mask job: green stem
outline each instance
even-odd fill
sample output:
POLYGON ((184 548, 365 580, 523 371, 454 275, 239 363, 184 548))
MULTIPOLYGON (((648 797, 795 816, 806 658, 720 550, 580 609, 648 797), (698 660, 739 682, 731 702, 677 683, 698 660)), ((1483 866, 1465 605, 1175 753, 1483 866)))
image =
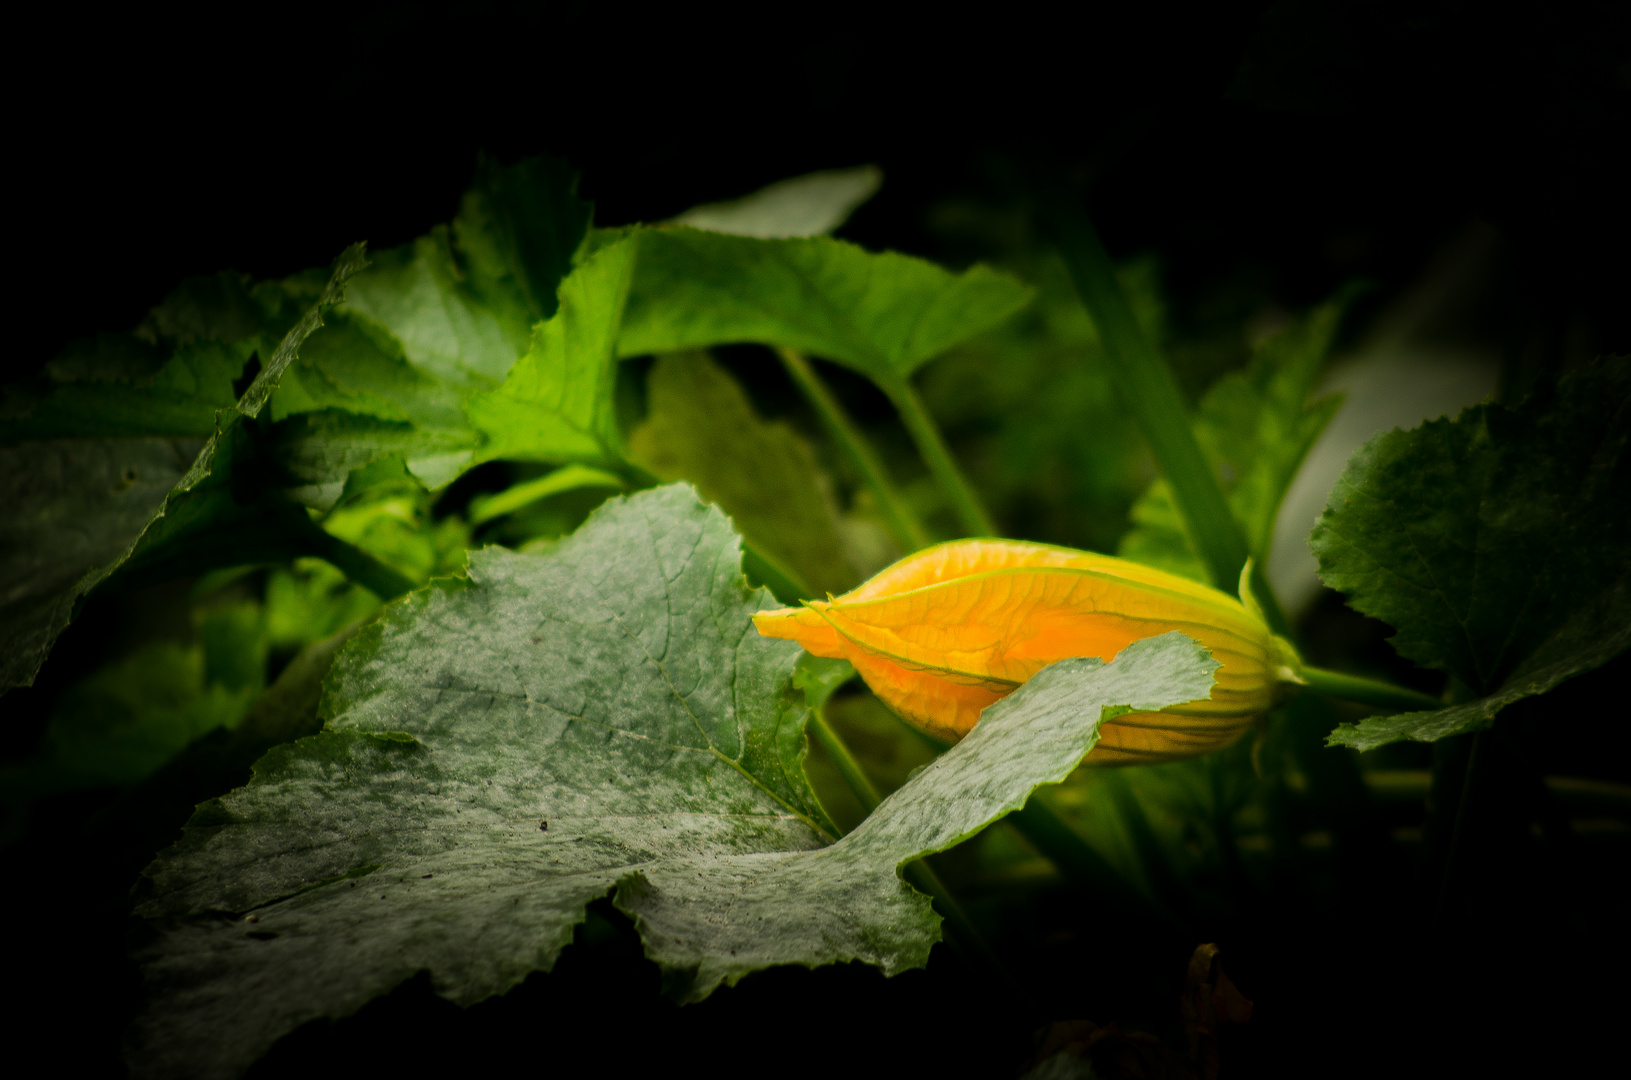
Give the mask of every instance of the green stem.
POLYGON ((1436 710, 1444 707, 1444 703, 1436 698, 1416 691, 1379 681, 1313 667, 1305 666, 1301 671, 1309 689, 1326 696, 1388 709, 1409 710, 1436 710))
POLYGON ((792 349, 781 348, 776 350, 793 381, 815 410, 834 442, 849 458, 876 499, 887 525, 903 549, 909 552, 927 547, 929 542, 926 531, 896 490, 873 449, 851 420, 805 356, 792 349))
POLYGON ((1146 916, 1153 914, 1158 920, 1172 927, 1178 927, 1182 924, 1162 903, 1145 896, 1128 883, 1119 872, 1049 805, 1045 798, 1034 792, 1025 806, 1004 819, 1013 825, 1030 844, 1053 863, 1067 880, 1086 888, 1102 900, 1127 914, 1146 916))
POLYGON ((742 569, 749 582, 761 585, 769 589, 776 599, 785 605, 797 605, 801 600, 820 599, 815 592, 796 571, 744 541, 742 547, 742 569))
MULTIPOLYGON (((924 859, 919 859, 907 864, 902 873, 912 885, 931 897, 965 948, 971 949, 977 958, 1010 984, 1014 982, 972 921, 947 887, 924 859)), ((810 723, 817 741, 827 754, 866 813, 870 815, 882 801, 882 796, 825 716, 824 708, 817 708, 810 723)))
POLYGON ((951 502, 966 536, 998 536, 996 527, 983 505, 955 462, 923 400, 908 380, 901 378, 879 383, 895 405, 907 430, 936 480, 951 502))
POLYGON ((373 592, 383 600, 391 600, 412 590, 416 586, 413 581, 361 549, 329 533, 313 523, 311 536, 312 554, 330 563, 352 580, 373 592))
POLYGON ((882 801, 881 795, 825 716, 824 708, 817 708, 810 722, 818 743, 832 761, 867 815, 871 813, 882 801))
MULTIPOLYGON (((1245 534, 1232 512, 1216 476, 1194 436, 1176 381, 1164 358, 1136 320, 1100 238, 1089 219, 1065 197, 1054 197, 1047 202, 1047 215, 1058 246, 1081 299, 1098 331, 1120 392, 1144 434, 1159 469, 1188 528, 1189 535, 1218 588, 1233 589, 1250 552, 1245 534)), ((1272 630, 1290 637, 1289 622, 1258 566, 1252 579, 1272 630)))

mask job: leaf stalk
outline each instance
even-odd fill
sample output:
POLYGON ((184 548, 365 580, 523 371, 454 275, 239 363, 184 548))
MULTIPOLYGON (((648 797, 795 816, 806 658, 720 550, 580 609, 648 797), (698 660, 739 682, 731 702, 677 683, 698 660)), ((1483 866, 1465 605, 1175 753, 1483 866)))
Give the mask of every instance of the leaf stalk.
POLYGON ((373 592, 383 600, 389 601, 412 590, 416 586, 413 581, 360 548, 333 535, 313 524, 310 539, 312 554, 328 562, 344 573, 347 577, 373 592))
POLYGON ((877 501, 887 526, 903 549, 908 553, 928 546, 929 540, 925 529, 895 488, 874 450, 818 375, 807 357, 793 349, 779 348, 775 350, 796 386, 814 409, 833 441, 850 460, 877 501))
POLYGON ((1304 665, 1301 672, 1308 688, 1325 696, 1395 710, 1435 710, 1445 707, 1441 700, 1423 693, 1380 681, 1304 665))
POLYGON ((910 436, 940 487, 951 502, 965 535, 979 537, 997 537, 998 530, 979 498, 957 465, 921 396, 906 378, 897 378, 879 384, 895 406, 910 436))
MULTIPOLYGON (((1076 290, 1098 330, 1118 388, 1144 434, 1161 474, 1168 482, 1191 539, 1217 586, 1228 589, 1237 581, 1250 553, 1244 532, 1194 434, 1173 373, 1156 346, 1140 326, 1116 276, 1112 262, 1089 218, 1067 199, 1057 195, 1045 201, 1045 214, 1076 290)), ((1253 586, 1272 630, 1289 638, 1290 625, 1258 562, 1253 571, 1253 586)))

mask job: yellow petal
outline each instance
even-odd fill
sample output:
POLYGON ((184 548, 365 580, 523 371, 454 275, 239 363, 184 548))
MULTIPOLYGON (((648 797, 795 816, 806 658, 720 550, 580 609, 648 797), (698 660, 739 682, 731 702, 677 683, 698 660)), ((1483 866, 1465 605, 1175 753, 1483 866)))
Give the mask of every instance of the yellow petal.
POLYGON ((981 710, 1050 664, 1067 657, 1096 656, 1109 661, 1133 641, 1177 629, 1201 641, 1221 664, 1211 698, 1155 713, 1129 713, 1106 724, 1092 760, 1107 764, 1159 760, 1208 752, 1234 742, 1272 703, 1282 654, 1258 615, 1222 592, 1152 568, 1092 553, 1018 541, 968 540, 939 545, 902 560, 843 597, 755 616, 762 634, 796 640, 812 653, 849 659, 875 693, 902 717, 941 738, 958 738, 972 728, 981 710))
POLYGON ((808 608, 783 608, 758 613, 751 617, 760 634, 768 637, 794 640, 812 655, 837 659, 847 658, 840 636, 818 613, 808 608))

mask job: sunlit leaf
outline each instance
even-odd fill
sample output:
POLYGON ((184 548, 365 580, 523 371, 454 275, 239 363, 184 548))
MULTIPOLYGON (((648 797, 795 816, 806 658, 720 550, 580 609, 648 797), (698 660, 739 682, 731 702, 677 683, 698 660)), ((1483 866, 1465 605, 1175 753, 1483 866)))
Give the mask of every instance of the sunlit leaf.
POLYGON ((1427 741, 1488 727, 1501 707, 1604 663, 1631 643, 1631 359, 1609 358, 1539 391, 1515 409, 1491 404, 1467 410, 1459 417, 1377 436, 1352 457, 1311 540, 1325 583, 1346 593, 1351 606, 1398 629, 1391 642, 1402 656, 1460 679, 1480 700, 1446 710, 1375 719, 1337 730, 1332 742, 1366 748, 1403 738, 1427 741))
POLYGON ((531 346, 498 390, 472 399, 467 407, 471 419, 488 440, 478 453, 483 461, 500 458, 557 463, 615 464, 621 460, 621 437, 615 414, 615 347, 636 259, 636 239, 628 239, 597 251, 567 276, 560 286, 560 305, 554 317, 536 327, 531 346))
POLYGON ((680 1001, 695 1001, 761 967, 863 960, 891 973, 925 963, 939 919, 899 875, 905 861, 952 846, 1069 772, 1093 745, 1105 707, 1153 709, 1206 695, 1215 663, 1178 633, 1134 644, 1113 664, 1081 659, 1054 666, 993 710, 975 733, 896 792, 858 829, 837 843, 802 774, 809 693, 825 694, 830 680, 796 680, 800 650, 755 634, 749 617, 769 598, 745 587, 729 522, 678 485, 613 502, 545 558, 488 549, 473 555, 470 584, 415 593, 361 633, 337 660, 326 692, 327 732, 269 752, 249 786, 200 808, 179 843, 151 866, 141 914, 155 920, 153 943, 141 951, 150 998, 136 1025, 130 1064, 138 1075, 239 1072, 283 1034, 313 1018, 346 1015, 422 970, 440 995, 467 1004, 507 990, 533 971, 550 969, 592 900, 612 892, 680 1001))
MULTIPOLYGON (((317 449, 304 445, 295 450, 302 466, 326 455, 336 466, 320 478, 302 477, 308 487, 334 489, 346 479, 343 468, 398 453, 427 488, 441 488, 478 459, 471 452, 483 440, 465 412, 471 398, 495 392, 528 348, 535 324, 556 314, 558 288, 586 231, 591 207, 576 195, 577 175, 554 158, 531 158, 505 169, 484 160, 451 228, 443 225, 408 245, 374 255, 372 266, 355 278, 329 332, 308 349, 279 392, 273 415, 280 420, 299 414, 338 410, 404 426, 392 431, 359 420, 317 449)), ((313 431, 296 428, 295 442, 307 441, 313 431)), ((347 421, 329 418, 323 426, 345 428, 347 421)), ((322 491, 307 493, 320 506, 322 491)))

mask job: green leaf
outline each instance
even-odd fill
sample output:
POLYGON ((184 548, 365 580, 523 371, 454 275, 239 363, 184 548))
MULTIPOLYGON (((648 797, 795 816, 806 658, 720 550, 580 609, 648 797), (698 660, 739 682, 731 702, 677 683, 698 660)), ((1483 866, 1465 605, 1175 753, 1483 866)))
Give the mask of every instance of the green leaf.
POLYGON ((278 343, 323 286, 306 275, 251 286, 243 275, 226 273, 186 281, 159 304, 132 334, 103 334, 72 344, 48 364, 42 379, 5 390, 0 415, 5 421, 3 442, 59 438, 133 437, 146 435, 207 437, 214 432, 216 413, 239 402, 234 386, 253 356, 259 358, 261 375, 285 362, 274 354, 278 343))
POLYGON ((289 496, 306 506, 325 511, 333 507, 354 471, 389 458, 401 459, 410 473, 428 489, 439 489, 458 476, 468 464, 478 437, 468 429, 424 429, 409 423, 382 420, 336 408, 297 414, 273 426, 264 442, 265 453, 276 463, 289 496))
POLYGON ((808 693, 819 695, 832 680, 796 676, 801 650, 754 633, 749 616, 772 601, 744 586, 737 540, 723 515, 677 484, 611 502, 547 557, 489 549, 473 554, 469 584, 416 592, 362 631, 336 662, 326 693, 327 732, 269 752, 249 786, 200 808, 179 842, 150 866, 140 914, 155 921, 155 940, 140 953, 151 997, 136 1025, 131 1061, 135 1074, 239 1072, 284 1033, 315 1017, 346 1015, 423 969, 440 995, 468 1005, 552 966, 591 901, 613 890, 679 999, 693 1002, 763 966, 864 960, 892 973, 925 963, 939 924, 927 900, 900 880, 903 863, 954 844, 1023 802, 1037 784, 1063 779, 1093 745, 1104 704, 1153 708, 1208 695, 1215 662, 1177 633, 1131 645, 1112 665, 1087 659, 1056 664, 988 713, 972 735, 904 787, 839 843, 803 776, 808 693))
MULTIPOLYGON (((0 450, 0 482, 9 512, 0 519, 0 551, 4 556, 4 600, 0 602, 0 689, 30 684, 58 635, 67 625, 80 598, 119 569, 125 578, 177 576, 221 566, 284 558, 293 553, 318 553, 329 540, 300 507, 262 484, 265 468, 255 446, 258 429, 249 418, 263 405, 279 371, 291 363, 302 342, 321 324, 321 310, 339 301, 346 280, 364 264, 362 248, 356 245, 341 255, 320 295, 282 340, 234 410, 216 416, 214 434, 202 444, 182 439, 96 439, 31 442, 0 450)), ((150 322, 184 334, 208 332, 213 324, 236 317, 237 309, 227 306, 228 317, 210 316, 200 302, 158 309, 150 322)))
POLYGON ((454 224, 455 244, 464 257, 473 289, 494 308, 502 306, 498 298, 514 291, 528 308, 527 327, 553 316, 557 309, 557 290, 585 236, 592 214, 592 205, 577 196, 578 174, 561 160, 540 155, 503 169, 488 157, 480 162, 475 184, 465 196, 454 224))
POLYGON ((158 436, 207 436, 212 432, 216 412, 235 403, 233 384, 259 343, 256 338, 230 343, 200 341, 176 350, 166 361, 160 348, 129 334, 102 334, 92 341, 77 343, 47 366, 48 381, 43 386, 6 388, 4 412, 6 442, 32 439, 158 436), (143 370, 152 359, 160 362, 156 370, 143 370))
POLYGON ((669 353, 733 343, 756 343, 791 348, 846 365, 884 384, 893 385, 942 352, 1009 317, 1029 301, 1031 289, 1009 276, 979 265, 957 275, 931 263, 894 252, 875 254, 833 238, 763 240, 676 227, 647 230, 639 235, 640 257, 617 345, 619 356, 669 353))
MULTIPOLYGON (((590 206, 576 196, 577 175, 555 159, 533 158, 503 169, 484 159, 451 227, 440 226, 412 243, 374 256, 374 265, 354 279, 328 333, 314 342, 283 384, 273 409, 276 420, 334 409, 408 426, 393 431, 359 422, 330 444, 301 454, 306 465, 319 456, 353 467, 392 453, 403 456, 412 472, 432 490, 443 486, 476 461, 470 451, 482 440, 464 411, 471 397, 495 391, 528 347, 533 325, 556 313, 558 287, 587 228, 590 206)), ((346 480, 344 471, 330 471, 304 485, 324 490, 306 492, 317 504, 346 480)), ((345 426, 342 420, 328 420, 327 429, 345 426)))
POLYGON ((99 670, 64 693, 49 723, 38 755, 17 783, 30 796, 89 787, 132 784, 142 779, 194 740, 219 726, 234 727, 259 692, 260 686, 234 686, 206 679, 204 649, 163 641, 141 649, 121 661, 99 670))
POLYGON ((38 751, 32 758, 0 770, 0 787, 6 801, 20 802, 57 792, 93 787, 126 786, 142 780, 185 746, 218 727, 234 728, 264 686, 268 646, 261 610, 256 603, 239 603, 194 613, 196 644, 160 640, 143 646, 68 687, 56 702, 38 751))
POLYGON ((0 448, 0 481, 8 509, 0 521, 0 688, 31 684, 53 641, 71 619, 77 600, 106 574, 100 569, 117 563, 186 473, 200 445, 198 440, 140 439, 55 440, 0 448))
MULTIPOLYGON (((1233 514, 1242 526, 1252 556, 1261 564, 1272 544, 1274 522, 1283 498, 1306 454, 1342 403, 1337 395, 1309 401, 1346 306, 1346 296, 1324 304, 1258 346, 1246 371, 1225 375, 1204 395, 1193 424, 1197 440, 1217 473, 1233 514)), ((1122 538, 1118 555, 1233 591, 1235 582, 1213 582, 1163 479, 1155 481, 1131 509, 1134 528, 1122 538)))
POLYGON ((648 374, 648 418, 629 434, 630 458, 663 481, 686 480, 729 515, 755 552, 794 572, 814 597, 845 592, 859 577, 844 557, 836 507, 809 448, 786 423, 760 420, 737 381, 704 352, 660 357, 648 374))
POLYGON ((1391 641, 1400 655, 1458 678, 1483 700, 1441 711, 1369 720, 1337 730, 1331 741, 1366 748, 1403 738, 1427 741, 1489 727, 1500 708, 1606 662, 1631 644, 1631 454, 1631 359, 1606 359, 1539 391, 1516 409, 1490 404, 1466 410, 1459 417, 1377 436, 1353 455, 1310 541, 1326 584, 1346 593, 1351 606, 1398 629, 1391 641))
POLYGON ((615 414, 615 345, 634 269, 637 239, 631 237, 597 251, 567 276, 560 286, 560 305, 555 315, 535 329, 532 345, 497 391, 472 398, 467 408, 472 421, 489 441, 477 452, 480 460, 500 459, 614 465, 622 461, 622 441, 615 414))
POLYGON ((588 226, 590 206, 576 196, 577 175, 556 159, 532 158, 504 170, 485 159, 451 229, 440 227, 409 245, 376 255, 375 266, 349 289, 345 311, 369 321, 399 343, 404 357, 415 369, 455 385, 472 382, 487 388, 501 382, 527 346, 532 325, 555 314, 557 289, 588 226))

